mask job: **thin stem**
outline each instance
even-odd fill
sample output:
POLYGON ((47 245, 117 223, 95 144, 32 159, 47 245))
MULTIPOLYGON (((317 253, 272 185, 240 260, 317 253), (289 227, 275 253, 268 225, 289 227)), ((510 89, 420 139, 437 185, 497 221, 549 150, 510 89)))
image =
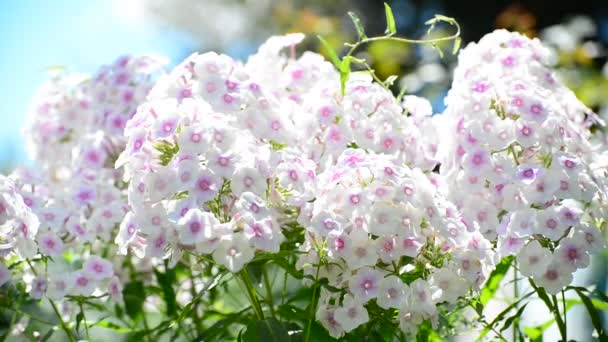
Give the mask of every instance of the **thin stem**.
MULTIPOLYGON (((65 332, 69 340, 69 341, 73 342, 75 341, 70 329, 66 324, 63 319, 55 303, 52 299, 48 298, 49 301, 54 311, 60 322, 62 328, 65 332)), ((26 259, 26 261, 35 276, 39 276, 36 270, 29 259, 26 259)))
POLYGON ((62 317, 57 307, 57 306, 53 300, 49 299, 49 301, 56 315, 60 321, 61 326, 67 336, 69 341, 71 342, 75 342, 75 340, 72 334, 70 329, 65 322, 62 317))
POLYGON ((545 304, 549 310, 554 315, 556 323, 558 326, 561 335, 564 342, 567 341, 567 332, 566 327, 560 313, 559 309, 559 305, 558 305, 556 296, 554 295, 551 296, 553 300, 553 305, 551 299, 548 295, 543 289, 538 287, 533 280, 534 279, 529 278, 529 282, 531 286, 532 286, 539 297, 545 304))
MULTIPOLYGON (((516 262, 517 264, 517 260, 513 260, 513 291, 514 301, 515 299, 516 301, 519 296, 518 288, 517 267, 516 262)), ((519 322, 518 318, 516 318, 513 323, 513 341, 515 342, 517 341, 517 337, 519 330, 519 322)), ((516 313, 518 309, 516 304, 515 309, 516 313)))
POLYGON ((267 268, 265 267, 268 265, 263 265, 262 267, 263 272, 262 273, 265 289, 266 288, 267 297, 266 300, 269 307, 270 308, 270 312, 273 318, 276 318, 273 301, 272 291, 272 287, 270 282, 268 276, 267 268))
POLYGON ((257 297, 256 292, 249 275, 245 266, 239 273, 240 278, 243 284, 248 295, 249 300, 257 316, 258 320, 264 320, 264 315, 263 310, 261 306, 257 297))
POLYGON ((459 24, 455 21, 448 22, 456 27, 456 32, 449 36, 437 38, 429 39, 413 39, 391 36, 384 36, 368 38, 363 39, 353 44, 349 44, 350 48, 346 55, 347 56, 351 56, 357 49, 363 45, 376 41, 390 41, 408 44, 434 44, 445 41, 450 41, 459 38, 461 31, 459 24))
MULTIPOLYGON (((283 305, 285 304, 285 300, 287 296, 287 290, 288 272, 285 270, 283 270, 284 274, 283 279, 282 289, 281 300, 281 305, 283 305)), ((280 317, 280 321, 282 322, 282 317, 280 317)), ((290 257, 288 260, 291 259, 290 257)))
POLYGON ((87 323, 86 317, 83 305, 82 306, 82 302, 79 302, 79 306, 82 314, 83 315, 83 319, 85 330, 85 331, 87 338, 88 341, 92 341, 91 340, 89 333, 89 329, 87 323))
MULTIPOLYGON (((198 314, 198 301, 194 301, 197 296, 196 289, 195 275, 194 277, 193 267, 188 267, 190 278, 191 286, 190 291, 192 298, 193 303, 191 307, 193 315, 195 327, 198 334, 203 329, 202 325, 202 321, 198 314)), ((193 264, 191 259, 196 258, 191 254, 189 260, 191 265, 193 264)))
POLYGON ((317 265, 316 273, 315 278, 315 285, 313 288, 313 294, 311 303, 310 316, 308 321, 306 330, 305 335, 305 342, 309 341, 312 322, 314 319, 316 307, 317 296, 317 292, 319 292, 319 287, 317 283, 321 264, 320 265, 320 261, 317 265))
POLYGON ((567 330, 567 314, 566 303, 565 296, 565 292, 562 288, 561 295, 562 293, 562 303, 564 315, 564 324, 566 327, 567 330))
MULTIPOLYGON (((554 313, 556 320, 557 325, 558 323, 559 330, 562 337, 562 340, 565 342, 567 341, 567 328, 565 324, 565 322, 562 318, 559 309, 559 305, 557 299, 558 298, 554 295, 550 296, 552 297, 554 308, 554 313)), ((564 317, 566 313, 564 311, 564 317)))

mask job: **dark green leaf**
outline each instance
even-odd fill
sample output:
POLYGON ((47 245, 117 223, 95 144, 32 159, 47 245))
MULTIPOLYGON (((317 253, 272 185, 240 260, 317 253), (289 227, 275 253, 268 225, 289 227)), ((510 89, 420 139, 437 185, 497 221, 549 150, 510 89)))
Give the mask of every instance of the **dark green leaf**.
POLYGON ((156 276, 157 280, 160 285, 162 289, 162 296, 164 300, 166 307, 167 314, 169 317, 173 317, 177 315, 177 309, 176 296, 175 292, 173 288, 173 284, 176 283, 175 270, 167 268, 165 273, 161 273, 161 272, 155 269, 154 272, 156 276))
POLYGON ((513 315, 507 319, 506 319, 504 324, 500 331, 502 332, 503 331, 507 329, 512 325, 514 321, 520 318, 528 303, 527 303, 520 308, 519 308, 517 312, 513 315))
POLYGON ((488 280, 482 289, 480 295, 480 300, 481 304, 485 306, 494 296, 500 284, 506 273, 510 267, 513 261, 513 256, 508 256, 510 257, 503 258, 501 262, 497 265, 490 275, 488 280))
POLYGON ((290 341, 290 337, 285 327, 277 320, 273 318, 269 318, 264 320, 254 321, 249 324, 245 333, 243 334, 242 339, 245 342, 283 342, 290 341))
POLYGON ((361 40, 366 39, 367 37, 365 33, 364 28, 359 17, 353 12, 347 12, 350 17, 356 29, 358 35, 358 39, 361 40))
MULTIPOLYGON (((84 318, 84 314, 81 310, 76 316, 76 329, 77 333, 79 329, 81 323, 84 318)), ((85 323, 86 325, 86 322, 85 323)))
POLYGON ((137 320, 143 312, 143 306, 145 298, 145 294, 144 287, 142 282, 137 281, 135 282, 131 282, 126 284, 123 290, 123 296, 125 304, 125 308, 127 313, 132 320, 137 320))
POLYGON ((386 34, 393 35, 397 32, 396 27, 395 21, 391 7, 386 3, 384 3, 386 16, 387 26, 387 28, 385 32, 386 34))
POLYGON ((283 317, 287 319, 305 322, 309 319, 309 314, 303 309, 291 304, 284 304, 279 306, 277 311, 281 317, 283 317))
POLYGON ((334 49, 329 44, 322 36, 319 35, 317 36, 321 43, 324 48, 328 54, 333 64, 334 64, 336 68, 340 69, 340 66, 341 62, 336 53, 334 49))
POLYGON ((600 341, 604 341, 608 337, 605 333, 603 329, 602 321, 598 311, 594 306, 592 300, 580 290, 577 289, 576 291, 586 307, 593 325, 599 336, 600 341))
POLYGON ((55 330, 56 329, 51 328, 40 340, 41 342, 45 342, 48 341, 53 334, 55 330))

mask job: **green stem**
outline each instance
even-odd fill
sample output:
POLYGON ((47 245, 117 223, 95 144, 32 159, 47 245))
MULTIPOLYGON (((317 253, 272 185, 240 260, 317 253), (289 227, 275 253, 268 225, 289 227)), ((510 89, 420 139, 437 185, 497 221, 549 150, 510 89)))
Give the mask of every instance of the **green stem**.
POLYGON ((391 41, 400 43, 411 44, 434 44, 445 41, 450 41, 459 38, 461 30, 459 24, 455 21, 450 21, 456 28, 456 32, 449 36, 437 38, 429 39, 413 39, 391 36, 384 36, 368 38, 363 39, 353 44, 347 44, 351 47, 345 56, 350 56, 361 46, 372 42, 379 41, 391 41))
MULTIPOLYGON (((559 305, 558 305, 556 296, 554 295, 550 298, 549 296, 543 288, 539 288, 531 278, 529 278, 529 282, 539 297, 545 304, 549 310, 554 315, 556 323, 558 326, 561 335, 564 342, 567 341, 567 330, 564 322, 562 319, 559 309, 559 305), (553 299, 553 304, 550 300, 553 299)), ((566 313, 564 310, 564 314, 566 313)))
POLYGON ((310 337, 310 333, 315 314, 317 303, 317 294, 319 291, 319 287, 317 283, 319 275, 320 267, 321 265, 319 260, 319 264, 317 264, 317 266, 315 278, 315 283, 313 289, 313 294, 311 303, 310 316, 308 321, 306 330, 305 335, 305 342, 308 342, 310 337))
MULTIPOLYGON (((517 267, 517 263, 516 265, 517 260, 513 260, 513 292, 514 300, 517 300, 519 296, 518 288, 517 267)), ((519 320, 520 319, 516 318, 513 323, 513 342, 517 342, 517 337, 519 330, 519 320)), ((518 309, 516 304, 515 309, 517 313, 518 309)))
POLYGON ((564 315, 564 324, 566 327, 567 329, 567 312, 566 305, 565 292, 562 288, 561 294, 562 292, 562 303, 564 315))
POLYGON ((89 329, 88 327, 85 313, 84 308, 81 301, 79 303, 79 307, 83 315, 83 319, 85 330, 85 331, 87 338, 88 341, 92 341, 91 340, 89 333, 89 329))
MULTIPOLYGON (((562 319, 559 309, 559 306, 556 295, 552 295, 552 297, 554 308, 554 312, 556 320, 556 322, 558 325, 560 333, 562 337, 562 340, 565 342, 567 341, 567 327, 565 323, 565 317, 562 319)), ((564 316, 567 314, 564 310, 564 316)))
POLYGON ((272 287, 270 282, 268 276, 267 268, 265 267, 268 265, 263 265, 262 267, 263 273, 262 273, 265 289, 266 287, 267 296, 266 300, 268 305, 270 309, 271 314, 273 318, 276 318, 276 316, 274 308, 274 304, 272 293, 272 287))
POLYGON ((70 329, 65 322, 62 317, 54 301, 50 299, 49 300, 49 301, 54 311, 60 322, 62 328, 66 334, 69 341, 71 342, 75 342, 75 340, 72 334, 70 329))
MULTIPOLYGON (((75 341, 73 336, 72 335, 71 331, 64 321, 55 303, 51 298, 48 299, 54 311, 60 322, 62 328, 65 332, 67 336, 69 341, 73 342, 75 341)), ((29 259, 26 259, 26 261, 35 276, 39 276, 38 275, 36 270, 29 259)))
POLYGON ((249 275, 245 266, 239 273, 240 278, 244 286, 248 296, 250 302, 257 316, 258 320, 265 320, 263 310, 261 306, 257 297, 256 292, 249 275))

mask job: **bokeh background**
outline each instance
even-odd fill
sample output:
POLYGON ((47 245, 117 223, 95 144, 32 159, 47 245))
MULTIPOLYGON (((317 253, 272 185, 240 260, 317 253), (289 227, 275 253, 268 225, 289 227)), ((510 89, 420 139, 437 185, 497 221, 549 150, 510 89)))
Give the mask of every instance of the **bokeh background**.
MULTIPOLYGON (((76 72, 93 72, 101 65, 110 63, 118 56, 124 54, 158 54, 166 56, 175 64, 194 51, 219 50, 244 59, 269 35, 297 31, 307 33, 306 48, 319 49, 315 34, 321 34, 337 48, 356 35, 346 12, 353 11, 361 17, 368 33, 381 34, 385 27, 383 1, 347 0, 91 0, 86 1, 66 0, 43 1, 42 0, 3 1, 0 5, 0 76, 0 171, 6 172, 17 164, 28 161, 21 138, 21 128, 30 102, 37 88, 48 76, 48 70, 60 66, 76 72)), ((595 0, 561 1, 550 0, 469 2, 442 0, 421 1, 407 0, 388 0, 394 11, 399 34, 414 37, 422 36, 427 28, 422 24, 436 13, 456 18, 461 25, 464 43, 478 39, 495 28, 507 28, 542 38, 556 48, 556 62, 567 82, 587 105, 600 112, 607 112, 608 90, 606 51, 608 44, 608 2, 595 0)), ((406 86, 409 93, 421 94, 431 99, 437 113, 442 110, 443 97, 450 83, 450 71, 456 59, 448 53, 442 60, 432 48, 379 42, 370 45, 366 56, 381 77, 400 75, 400 86, 406 86)))
MULTIPOLYGON (((6 173, 16 165, 29 162, 24 147, 21 131, 30 102, 40 84, 47 79, 50 70, 65 68, 71 71, 92 73, 101 65, 110 63, 123 54, 152 54, 168 56, 173 66, 194 51, 217 50, 243 59, 270 35, 291 32, 305 32, 308 38, 302 48, 318 50, 320 45, 315 37, 319 33, 339 51, 343 42, 354 40, 356 35, 347 13, 352 10, 361 18, 369 36, 381 35, 385 28, 383 1, 356 0, 121 0, 56 0, 52 1, 22 0, 0 2, 0 172, 6 173)), ((427 31, 423 23, 437 13, 456 18, 462 28, 463 46, 498 28, 506 28, 541 38, 554 49, 554 61, 560 75, 582 101, 602 116, 608 119, 608 1, 598 0, 559 1, 555 0, 513 1, 467 1, 433 0, 429 1, 387 0, 393 9, 399 35, 418 38, 427 31)), ((443 111, 443 100, 451 81, 451 71, 456 61, 448 46, 443 59, 429 46, 412 46, 378 42, 369 45, 363 53, 382 80, 391 75, 399 75, 397 88, 406 87, 408 93, 421 95, 430 99, 436 112, 443 111)), ((582 284, 596 283, 602 289, 606 288, 606 256, 598 256, 593 267, 577 275, 576 281, 582 284)), ((580 341, 588 339, 591 326, 584 320, 569 319, 569 325, 581 331, 580 341)), ((530 307, 525 312, 529 320, 539 324, 545 321, 541 308, 530 307)), ((584 309, 573 308, 570 315, 585 317, 584 309)), ((437 30, 451 30, 450 26, 441 26, 437 30)))

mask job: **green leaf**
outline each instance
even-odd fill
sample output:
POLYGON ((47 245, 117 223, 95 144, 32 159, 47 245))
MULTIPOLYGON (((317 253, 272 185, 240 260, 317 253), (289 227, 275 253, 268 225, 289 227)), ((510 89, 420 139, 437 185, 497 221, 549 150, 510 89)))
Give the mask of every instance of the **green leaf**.
POLYGON ((520 308, 519 308, 517 312, 513 315, 507 319, 506 319, 504 324, 500 331, 502 332, 503 331, 509 328, 515 320, 520 318, 528 303, 527 303, 520 308))
POLYGON ((145 294, 143 282, 137 281, 127 283, 123 289, 123 296, 125 304, 125 308, 127 313, 132 320, 137 320, 143 312, 143 306, 145 298, 145 294))
POLYGON ((608 338, 604 331, 601 318, 598 311, 595 307, 591 299, 580 290, 578 288, 576 291, 585 306, 586 307, 593 325, 599 336, 599 340, 602 341, 608 338))
POLYGON ((452 54, 454 54, 454 55, 459 51, 461 44, 462 41, 460 37, 456 37, 458 38, 455 38, 453 46, 452 54))
POLYGON ((43 336, 42 337, 39 341, 41 342, 45 342, 49 340, 55 331, 55 330, 56 329, 52 328, 43 336))
MULTIPOLYGON (((595 309, 602 311, 608 310, 608 303, 601 300, 595 298, 591 298, 592 303, 595 309)), ((567 310, 573 306, 578 305, 584 304, 585 303, 581 300, 573 299, 566 299, 566 308, 567 310)))
POLYGON ((317 36, 321 43, 324 48, 328 54, 332 62, 335 66, 336 68, 340 69, 340 66, 341 62, 336 52, 335 51, 323 37, 319 35, 317 35, 317 36))
POLYGON ((361 40, 366 39, 367 37, 365 33, 364 28, 359 17, 353 12, 348 12, 348 14, 352 21, 356 29, 358 35, 358 39, 361 40))
POLYGON ((274 151, 279 151, 283 149, 288 146, 288 144, 280 143, 273 140, 270 140, 269 143, 274 151))
POLYGON ((309 314, 303 309, 291 304, 284 304, 279 306, 277 311, 281 317, 287 318, 287 319, 305 322, 309 319, 309 314))
POLYGON ((165 274, 155 269, 154 272, 156 276, 158 282, 161 286, 162 292, 162 296, 165 302, 167 315, 170 317, 173 317, 177 315, 177 308, 176 295, 172 285, 176 282, 175 269, 167 269, 165 274))
POLYGON ((387 26, 385 33, 389 35, 393 35, 397 33, 395 21, 391 7, 386 3, 384 3, 386 16, 387 26))
POLYGON ((277 320, 273 318, 267 318, 269 319, 254 321, 247 326, 246 332, 242 336, 242 341, 247 342, 285 342, 290 341, 290 337, 285 327, 277 320))
POLYGON ((345 85, 348 80, 351 70, 350 64, 353 59, 351 56, 346 56, 341 62, 339 67, 341 84, 341 94, 344 95, 345 93, 345 85))
POLYGON ((385 85, 390 87, 391 86, 393 85, 396 80, 397 80, 398 76, 394 75, 392 75, 388 77, 384 82, 385 85))
POLYGON ((544 331, 552 325, 555 321, 556 320, 552 319, 540 325, 535 327, 524 327, 523 330, 526 335, 530 338, 530 342, 542 342, 543 340, 543 335, 544 331))
POLYGON ((490 276, 484 287, 482 289, 480 295, 480 301, 484 306, 493 298, 495 294, 498 289, 501 282, 514 260, 513 256, 508 256, 510 257, 503 258, 499 264, 495 268, 490 275, 490 276))
POLYGON ((522 297, 515 302, 510 305, 496 316, 493 321, 484 327, 484 328, 476 339, 476 341, 481 341, 493 327, 505 317, 505 315, 513 309, 517 307, 520 303, 536 292, 532 291, 522 297))
POLYGON ((179 151, 179 147, 177 142, 173 143, 167 140, 163 140, 155 145, 155 149, 161 154, 158 156, 161 165, 165 166, 169 164, 172 159, 179 151))
MULTIPOLYGON (((534 284, 533 287, 536 291, 537 292, 539 297, 545 304, 550 310, 553 310, 554 308, 550 298, 544 289, 545 288, 539 287, 534 284)), ((533 284, 531 279, 531 284, 533 284)))
MULTIPOLYGON (((84 318, 84 314, 81 310, 76 316, 76 331, 78 332, 80 325, 84 318)), ((85 323, 86 325, 86 322, 85 323)))
POLYGON ((101 321, 95 324, 95 326, 96 326, 112 330, 119 333, 128 333, 133 332, 133 329, 129 328, 122 327, 115 323, 107 321, 101 321))

